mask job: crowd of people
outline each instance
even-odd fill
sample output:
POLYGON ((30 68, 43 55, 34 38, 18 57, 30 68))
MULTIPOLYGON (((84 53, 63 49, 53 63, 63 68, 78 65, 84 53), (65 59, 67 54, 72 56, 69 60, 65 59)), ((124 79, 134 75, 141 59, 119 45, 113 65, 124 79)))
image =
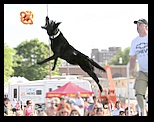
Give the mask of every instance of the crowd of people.
MULTIPOLYGON (((23 107, 21 103, 21 101, 16 101, 16 99, 12 99, 14 100, 10 102, 11 101, 7 98, 4 98, 4 116, 9 116, 7 107, 9 102, 11 103, 11 107, 12 115, 15 116, 128 116, 128 107, 124 108, 121 103, 120 101, 116 101, 115 105, 112 101, 110 101, 107 103, 103 104, 97 96, 93 96, 91 101, 81 97, 80 92, 77 92, 76 97, 76 98, 72 99, 75 101, 71 101, 71 103, 69 98, 65 96, 61 96, 60 98, 56 98, 51 100, 49 105, 48 107, 47 105, 45 110, 36 110, 34 101, 30 100, 27 100, 26 102, 26 106, 23 107), (57 100, 58 99, 60 100, 57 100)), ((138 116, 138 110, 131 107, 130 108, 130 116, 138 116)))

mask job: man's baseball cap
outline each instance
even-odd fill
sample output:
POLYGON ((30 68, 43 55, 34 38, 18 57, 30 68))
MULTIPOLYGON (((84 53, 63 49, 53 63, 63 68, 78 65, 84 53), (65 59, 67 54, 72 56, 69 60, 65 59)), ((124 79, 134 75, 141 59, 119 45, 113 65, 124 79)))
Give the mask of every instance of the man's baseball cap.
POLYGON ((134 24, 137 24, 137 22, 142 23, 146 25, 148 25, 148 24, 147 20, 142 18, 142 19, 137 20, 139 21, 134 21, 134 24))

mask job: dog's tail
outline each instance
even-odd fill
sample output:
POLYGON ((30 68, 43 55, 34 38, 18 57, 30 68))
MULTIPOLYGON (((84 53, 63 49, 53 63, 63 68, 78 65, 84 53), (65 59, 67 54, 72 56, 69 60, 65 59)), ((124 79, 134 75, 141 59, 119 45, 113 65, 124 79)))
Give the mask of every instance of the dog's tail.
POLYGON ((88 59, 91 63, 92 65, 101 70, 105 72, 106 72, 106 70, 93 60, 89 58, 88 59))

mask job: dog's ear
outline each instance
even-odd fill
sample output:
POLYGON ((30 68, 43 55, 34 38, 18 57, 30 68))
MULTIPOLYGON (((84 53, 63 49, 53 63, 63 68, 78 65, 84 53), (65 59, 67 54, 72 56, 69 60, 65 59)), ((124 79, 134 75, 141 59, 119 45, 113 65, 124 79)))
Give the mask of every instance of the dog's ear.
POLYGON ((54 26, 55 30, 61 23, 61 22, 57 22, 54 26))
POLYGON ((47 26, 41 26, 42 29, 46 29, 47 31, 47 26))

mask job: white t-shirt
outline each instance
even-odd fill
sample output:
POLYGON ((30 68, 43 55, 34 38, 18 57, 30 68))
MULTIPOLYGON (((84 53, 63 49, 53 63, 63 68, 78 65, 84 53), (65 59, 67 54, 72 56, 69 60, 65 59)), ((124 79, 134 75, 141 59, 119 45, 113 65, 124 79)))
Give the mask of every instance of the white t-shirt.
POLYGON ((148 35, 147 35, 143 37, 141 37, 139 36, 134 39, 131 44, 130 52, 129 54, 130 56, 137 55, 137 57, 139 65, 139 71, 148 72, 148 35))
MULTIPOLYGON (((84 106, 84 100, 81 98, 80 98, 75 101, 75 105, 79 106, 83 105, 84 106)), ((84 116, 84 108, 85 107, 79 109, 82 110, 80 112, 81 116, 84 116)))
POLYGON ((12 101, 11 104, 12 104, 12 108, 16 108, 16 104, 17 102, 16 101, 12 101))
POLYGON ((122 108, 118 109, 113 110, 112 115, 113 116, 119 116, 119 112, 122 111, 124 111, 124 109, 122 108))

